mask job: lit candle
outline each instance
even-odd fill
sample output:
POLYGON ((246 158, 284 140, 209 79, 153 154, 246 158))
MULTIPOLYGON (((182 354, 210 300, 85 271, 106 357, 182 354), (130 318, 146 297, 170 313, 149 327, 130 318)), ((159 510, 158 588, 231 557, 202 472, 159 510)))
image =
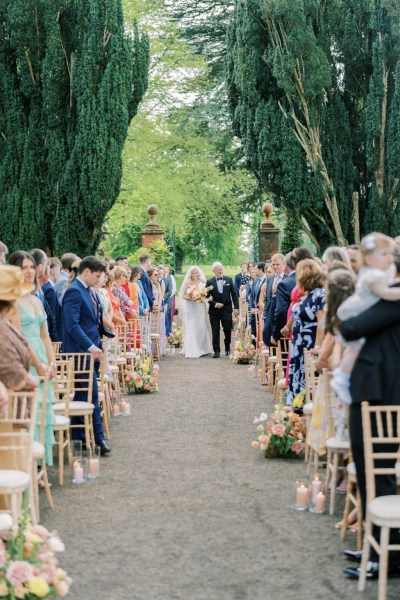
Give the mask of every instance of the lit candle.
POLYGON ((319 493, 317 493, 314 499, 314 506, 315 510, 322 511, 324 511, 325 507, 325 503, 326 497, 321 490, 319 493))
POLYGON ((121 413, 124 415, 130 415, 130 406, 129 402, 123 401, 122 400, 121 407, 121 413))
POLYGON ((312 498, 314 500, 316 495, 322 490, 322 483, 320 480, 318 475, 315 475, 313 480, 311 484, 311 488, 312 498))
POLYGON ((296 493, 296 505, 300 507, 306 507, 308 503, 308 491, 307 487, 305 487, 303 483, 297 488, 296 493))
POLYGON ((90 458, 89 461, 89 474, 91 478, 95 478, 99 477, 100 471, 100 462, 99 458, 90 458))
POLYGON ((74 478, 75 480, 80 482, 84 480, 83 471, 83 469, 79 461, 75 461, 74 464, 74 478))
POLYGON ((249 366, 247 372, 249 377, 253 377, 255 373, 255 370, 254 365, 250 365, 252 366, 249 366))
POLYGON ((118 416, 120 415, 120 411, 119 407, 117 403, 115 403, 113 407, 113 414, 114 416, 118 416))

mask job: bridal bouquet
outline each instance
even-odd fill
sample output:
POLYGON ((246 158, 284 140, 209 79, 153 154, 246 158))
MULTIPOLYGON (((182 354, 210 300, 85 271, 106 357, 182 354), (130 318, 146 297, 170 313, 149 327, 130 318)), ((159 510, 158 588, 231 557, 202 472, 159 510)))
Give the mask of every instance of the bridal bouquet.
POLYGON ((235 343, 233 355, 232 353, 231 358, 236 364, 248 364, 252 362, 255 356, 255 351, 256 353, 255 347, 251 344, 247 344, 245 347, 242 341, 238 341, 235 343))
POLYGON ((26 600, 36 600, 40 598, 56 599, 67 596, 72 580, 64 570, 58 567, 57 553, 64 551, 64 545, 55 532, 50 532, 41 525, 31 525, 27 509, 25 506, 16 536, 12 539, 6 542, 0 539, 0 597, 14 600, 22 598, 26 600))
POLYGON ((207 292, 214 288, 212 286, 206 287, 201 284, 194 286, 187 286, 185 293, 185 299, 195 302, 205 303, 207 298, 207 292))
POLYGON ((125 380, 128 385, 128 390, 132 393, 149 393, 158 391, 158 384, 157 380, 159 375, 158 370, 158 365, 151 366, 151 361, 149 357, 145 362, 135 365, 134 371, 128 371, 125 376, 125 380))
POLYGON ((167 341, 170 345, 176 347, 174 348, 178 348, 181 346, 182 342, 182 328, 181 326, 178 330, 174 325, 169 336, 167 336, 167 341))
POLYGON ((276 406, 274 412, 269 416, 264 412, 252 422, 257 425, 258 439, 252 442, 252 448, 259 449, 264 453, 266 458, 287 457, 300 455, 304 450, 304 441, 306 437, 306 419, 292 412, 291 408, 286 406, 282 407, 276 406))

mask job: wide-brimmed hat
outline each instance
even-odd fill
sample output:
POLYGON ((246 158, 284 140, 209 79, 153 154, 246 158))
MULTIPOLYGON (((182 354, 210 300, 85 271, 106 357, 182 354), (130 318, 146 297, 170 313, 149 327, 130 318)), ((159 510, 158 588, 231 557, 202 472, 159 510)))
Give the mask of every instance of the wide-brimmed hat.
POLYGON ((26 295, 34 290, 34 286, 25 282, 22 270, 18 266, 6 265, 4 266, 0 265, 0 300, 7 301, 14 301, 26 295))

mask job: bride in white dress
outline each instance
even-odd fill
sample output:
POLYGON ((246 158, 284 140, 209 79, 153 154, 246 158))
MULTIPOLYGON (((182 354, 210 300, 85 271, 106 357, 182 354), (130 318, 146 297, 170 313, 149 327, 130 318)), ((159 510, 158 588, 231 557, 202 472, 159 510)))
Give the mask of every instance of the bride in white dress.
POLYGON ((211 340, 210 329, 206 302, 192 298, 205 294, 205 285, 206 279, 202 270, 196 266, 192 266, 188 270, 186 274, 179 293, 179 299, 180 313, 182 321, 183 335, 183 348, 182 352, 185 358, 198 358, 202 356, 213 352, 211 340))

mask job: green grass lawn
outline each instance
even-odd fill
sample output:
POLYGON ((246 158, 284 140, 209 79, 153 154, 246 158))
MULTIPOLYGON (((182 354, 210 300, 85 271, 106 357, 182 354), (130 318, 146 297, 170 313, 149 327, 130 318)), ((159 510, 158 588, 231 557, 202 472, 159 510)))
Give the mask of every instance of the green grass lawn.
MULTIPOLYGON (((234 276, 240 271, 240 266, 224 266, 224 275, 230 277, 234 280, 234 276)), ((185 276, 186 270, 192 265, 184 265, 182 269, 182 274, 175 274, 175 276, 177 287, 177 292, 178 292, 185 276)), ((207 279, 213 276, 211 268, 211 263, 206 265, 198 265, 203 271, 207 279)))

